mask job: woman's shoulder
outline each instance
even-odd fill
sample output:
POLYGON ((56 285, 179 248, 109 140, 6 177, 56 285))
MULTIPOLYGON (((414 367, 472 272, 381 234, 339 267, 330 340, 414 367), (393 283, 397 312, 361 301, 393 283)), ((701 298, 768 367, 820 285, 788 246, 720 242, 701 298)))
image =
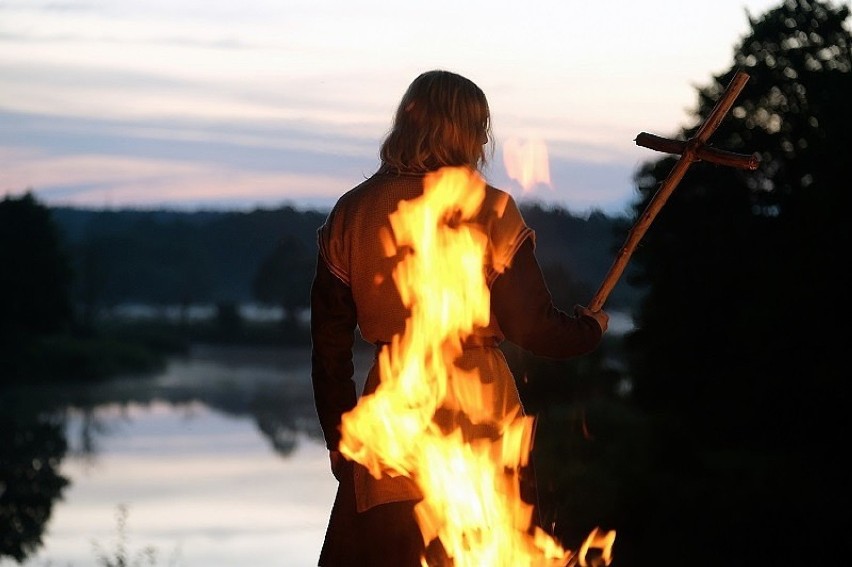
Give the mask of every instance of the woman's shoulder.
POLYGON ((508 216, 512 218, 521 218, 521 214, 516 201, 512 194, 508 191, 497 187, 486 182, 485 195, 483 203, 483 208, 492 212, 499 218, 508 216))
POLYGON ((422 176, 389 174, 379 172, 366 179, 340 196, 330 212, 329 219, 335 218, 348 225, 356 219, 365 217, 374 218, 390 214, 398 205, 399 201, 416 197, 422 190, 422 176))
POLYGON ((385 191, 394 187, 408 187, 412 186, 417 187, 422 186, 423 178, 423 174, 410 173, 398 173, 379 171, 364 180, 354 187, 350 189, 340 197, 339 201, 349 201, 357 199, 376 192, 385 191))

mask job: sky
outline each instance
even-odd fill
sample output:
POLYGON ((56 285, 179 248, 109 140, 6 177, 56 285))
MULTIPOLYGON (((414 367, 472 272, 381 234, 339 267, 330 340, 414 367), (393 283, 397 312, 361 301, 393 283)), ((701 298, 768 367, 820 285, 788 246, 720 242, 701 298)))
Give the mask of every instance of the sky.
POLYGON ((368 0, 0 0, 0 197, 31 191, 43 203, 101 209, 249 210, 287 205, 305 209, 324 209, 376 169, 378 149, 406 86, 421 72, 439 67, 465 75, 484 89, 491 109, 496 146, 485 178, 518 198, 562 207, 579 214, 597 210, 611 215, 626 212, 635 196, 632 175, 641 164, 660 155, 633 142, 640 131, 672 137, 692 123, 698 88, 733 65, 733 48, 749 30, 747 14, 757 18, 783 0, 648 1, 528 0, 524 2, 436 0, 426 3, 368 0), (503 153, 506 148, 545 148, 550 182, 524 187, 507 173, 503 153))

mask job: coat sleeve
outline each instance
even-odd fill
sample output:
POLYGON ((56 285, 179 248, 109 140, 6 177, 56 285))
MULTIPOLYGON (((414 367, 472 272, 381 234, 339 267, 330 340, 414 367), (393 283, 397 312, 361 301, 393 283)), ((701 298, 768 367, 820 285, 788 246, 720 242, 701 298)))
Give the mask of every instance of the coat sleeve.
POLYGON ((603 331, 593 317, 570 315, 555 307, 534 252, 534 240, 528 237, 518 248, 509 267, 495 279, 491 289, 492 312, 507 340, 536 355, 562 359, 581 355, 593 351, 601 341, 603 331))
POLYGON ((312 381, 315 405, 327 447, 331 450, 337 450, 340 439, 340 427, 342 415, 356 406, 357 398, 354 377, 353 349, 357 322, 355 305, 350 287, 332 273, 320 254, 317 259, 316 272, 311 289, 312 381))

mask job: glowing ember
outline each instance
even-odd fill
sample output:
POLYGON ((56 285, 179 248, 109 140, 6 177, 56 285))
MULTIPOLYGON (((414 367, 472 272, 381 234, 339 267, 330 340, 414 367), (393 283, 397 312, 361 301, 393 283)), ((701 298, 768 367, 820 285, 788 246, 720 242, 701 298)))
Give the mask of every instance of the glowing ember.
POLYGON ((547 147, 542 140, 533 139, 522 142, 516 138, 510 138, 503 145, 503 156, 504 164, 508 176, 518 182, 525 192, 529 191, 538 184, 551 185, 547 147))
MULTIPOLYGON (((538 528, 532 529, 533 508, 520 497, 519 469, 528 463, 533 434, 533 417, 512 413, 495 417, 488 380, 481 380, 477 369, 464 371, 453 363, 462 354, 463 342, 477 327, 486 327, 490 317, 490 295, 486 280, 487 236, 473 220, 485 196, 485 183, 479 175, 464 168, 446 168, 426 176, 422 197, 401 203, 390 219, 393 233, 384 235, 383 244, 389 256, 406 251, 393 276, 403 301, 411 313, 404 331, 379 352, 380 384, 374 393, 362 396, 357 406, 343 416, 341 450, 347 457, 365 466, 374 477, 404 475, 415 481, 424 497, 414 509, 425 543, 438 538, 455 567, 575 566, 580 558, 538 528), (439 426, 435 418, 437 410, 459 416, 490 434, 472 439, 458 427, 439 426)), ((586 546, 596 547, 599 542, 590 538, 586 546)))

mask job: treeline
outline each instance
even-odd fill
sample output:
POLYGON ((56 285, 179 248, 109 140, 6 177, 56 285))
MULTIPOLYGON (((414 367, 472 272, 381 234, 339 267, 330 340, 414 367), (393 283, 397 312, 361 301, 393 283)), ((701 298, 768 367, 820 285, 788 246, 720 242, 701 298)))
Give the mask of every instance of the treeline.
MULTIPOLYGON (((93 379, 136 370, 144 371, 161 367, 167 355, 181 352, 198 342, 308 345, 309 333, 306 317, 317 256, 316 234, 327 212, 286 207, 250 211, 186 212, 163 210, 99 210, 45 206, 31 192, 18 197, 6 196, 0 206, 0 303, 0 382, 78 378, 93 379), (247 321, 241 308, 249 303, 277 308, 281 315, 274 321, 247 321), (122 316, 118 307, 141 304, 164 316, 139 321, 122 316), (191 317, 192 307, 213 307, 212 316, 200 321, 191 317)), ((533 204, 523 207, 529 223, 537 232, 538 253, 557 304, 568 310, 574 303, 587 303, 609 266, 622 235, 624 220, 594 213, 586 219, 559 208, 549 209, 533 204)), ((637 297, 626 280, 610 302, 628 311, 637 297)))
POLYGON ((304 303, 312 269, 315 231, 324 218, 321 213, 284 207, 276 210, 258 210, 251 212, 195 212, 118 210, 114 211, 56 208, 51 210, 75 274, 72 295, 84 318, 89 320, 117 305, 128 303, 181 306, 216 303, 236 304, 255 301, 280 305, 292 305, 304 303), (281 274, 266 272, 267 278, 290 276, 291 282, 257 281, 265 261, 274 254, 286 269, 281 274), (279 288, 274 290, 265 289, 271 285, 279 288))
MULTIPOLYGON (((316 261, 316 231, 325 219, 326 211, 300 210, 288 206, 275 209, 260 209, 249 212, 198 212, 114 210, 108 211, 57 207, 50 209, 73 270, 72 296, 87 320, 119 304, 181 305, 255 302, 283 308, 290 317, 308 306, 310 284, 316 261)), ((623 239, 622 220, 597 213, 587 217, 575 216, 565 209, 528 205, 522 207, 528 223, 537 231, 537 253, 560 299, 586 303, 612 262, 615 247, 623 239)), ((624 307, 633 299, 627 281, 612 301, 624 307)))

